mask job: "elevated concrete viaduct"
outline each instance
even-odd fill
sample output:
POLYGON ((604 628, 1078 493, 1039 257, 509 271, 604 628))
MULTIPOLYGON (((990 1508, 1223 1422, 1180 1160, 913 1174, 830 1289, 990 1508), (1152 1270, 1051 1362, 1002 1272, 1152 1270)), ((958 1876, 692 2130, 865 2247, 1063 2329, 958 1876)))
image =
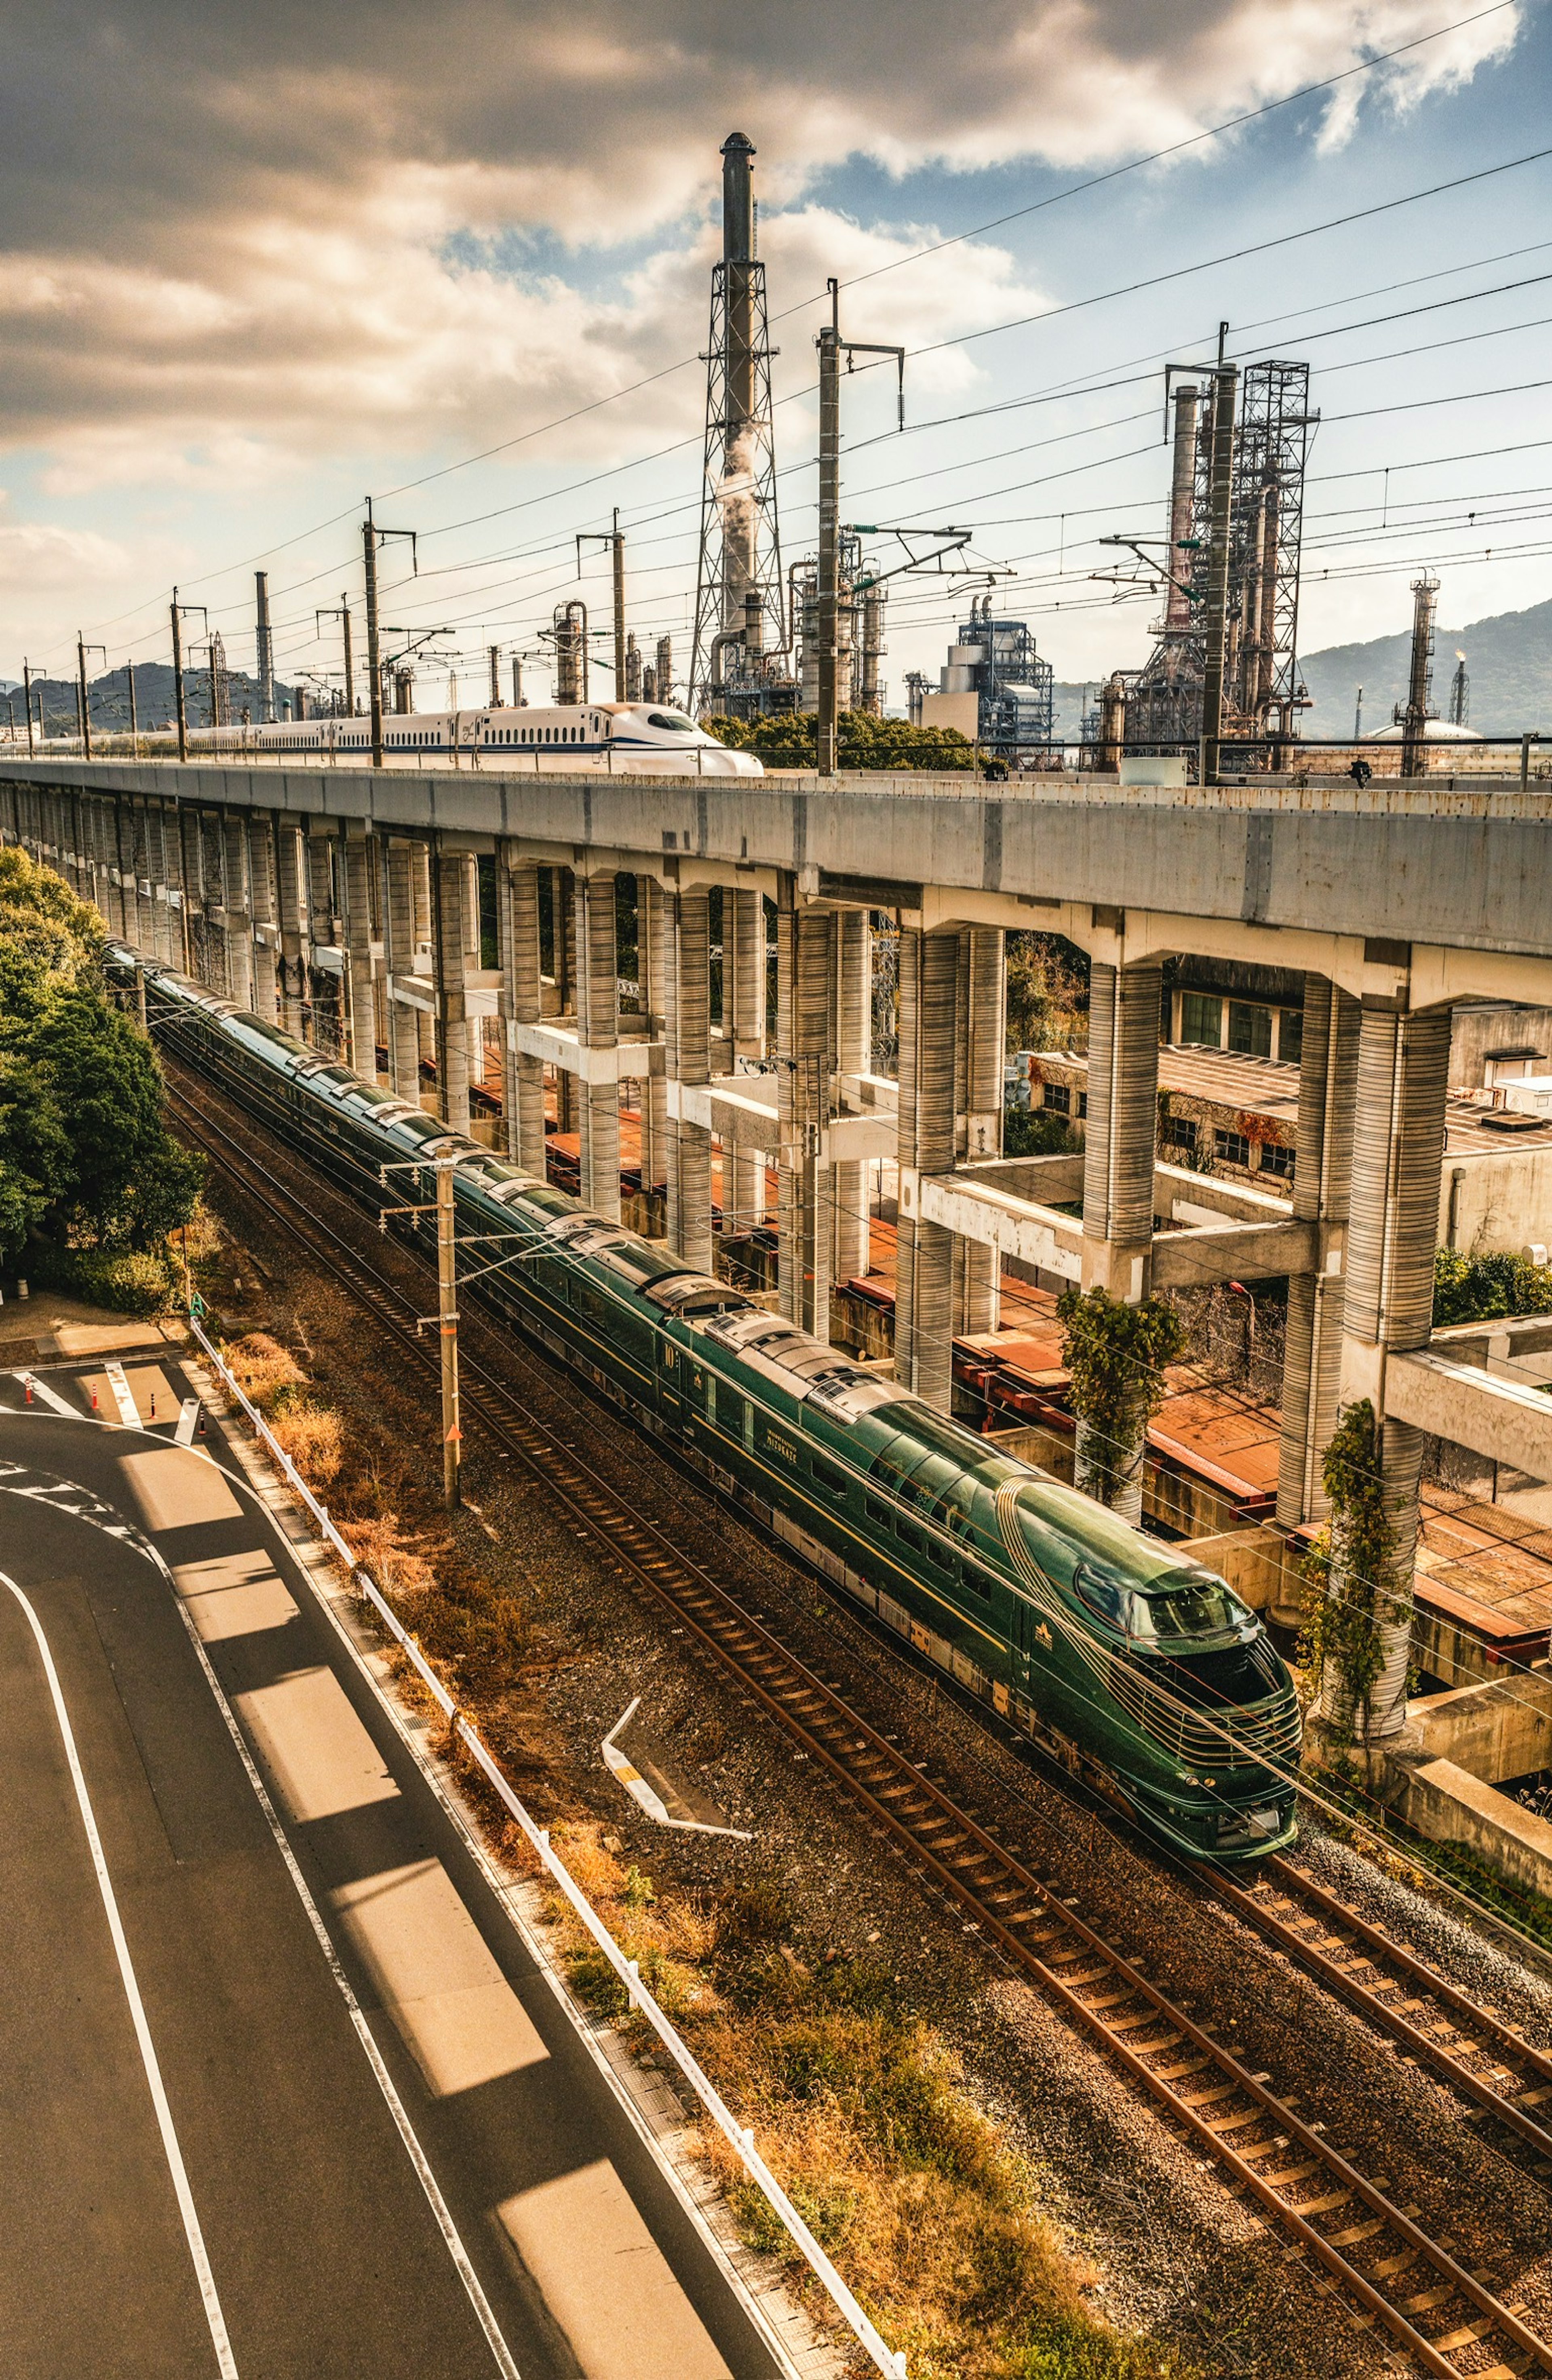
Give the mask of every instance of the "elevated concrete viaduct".
POLYGON ((525 1166, 544 1170, 545 1068, 565 1125, 580 1132, 582 1196, 605 1216, 620 1213, 619 1085, 638 1086, 643 1184, 666 1183, 667 1235, 699 1266, 713 1261, 713 1150, 721 1150, 725 1219, 746 1230, 763 1213, 766 1161, 776 1162, 781 1310, 826 1333, 832 1285, 866 1267, 866 1165, 883 1156, 898 1166, 897 1373, 947 1410, 953 1333, 994 1328, 1003 1255, 1133 1301, 1162 1286, 1287 1274, 1291 1281, 1277 1518, 1289 1527, 1322 1512, 1321 1460, 1341 1403, 1367 1395, 1378 1414, 1398 1546, 1376 1731, 1402 1724, 1421 1440, 1448 1390, 1478 1439, 1498 1409, 1518 1443, 1534 1426, 1483 1369, 1427 1366, 1450 1003, 1468 995, 1552 1004, 1552 804, 1533 789, 1477 781, 1141 789, 1071 777, 993 788, 932 776, 739 781, 43 760, 12 764, 0 790, 0 832, 57 869, 134 947, 333 1050, 415 1099, 433 1061, 440 1112, 466 1124, 477 1020, 499 1019, 504 1143, 525 1166), (1290 1202, 1161 1164, 1156 1132, 1161 961, 1179 953, 1300 968, 1306 983, 1296 1175, 1290 1202), (1031 927, 1064 934, 1093 964, 1087 1144, 1082 1157, 1007 1161, 1000 1155, 1005 934, 1031 927), (873 1071, 871 917, 898 925, 898 1073, 873 1071), (640 1011, 620 1011, 616 882, 634 880, 640 1011), (495 864, 495 965, 483 968, 480 860, 495 864), (708 896, 722 893, 721 1000, 714 1001, 708 896), (776 906, 775 1011, 768 1014, 764 902, 776 906))

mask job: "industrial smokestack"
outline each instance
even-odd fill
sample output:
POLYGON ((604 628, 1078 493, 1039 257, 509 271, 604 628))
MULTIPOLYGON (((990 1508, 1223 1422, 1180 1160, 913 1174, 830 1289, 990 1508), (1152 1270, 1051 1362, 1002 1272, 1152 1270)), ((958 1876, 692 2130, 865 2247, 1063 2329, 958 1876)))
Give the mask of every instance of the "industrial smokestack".
POLYGON ((665 705, 672 701, 673 674, 672 641, 665 636, 657 641, 655 674, 656 699, 665 705))
POLYGON ((256 589, 256 673, 259 682, 261 718, 264 723, 275 723, 275 710, 273 648, 266 572, 255 573, 256 589))
POLYGON ((1199 391, 1193 383, 1178 384, 1173 394, 1174 422, 1169 564, 1171 577, 1167 603, 1165 633, 1179 635, 1189 631, 1191 607, 1188 587, 1193 574, 1187 541, 1191 538, 1198 443, 1199 391))
POLYGON ((1432 666, 1437 595, 1441 582, 1426 571, 1411 586, 1415 600, 1407 705, 1401 722, 1403 728, 1401 772, 1404 778, 1421 775, 1424 771, 1425 723, 1431 713, 1432 666))

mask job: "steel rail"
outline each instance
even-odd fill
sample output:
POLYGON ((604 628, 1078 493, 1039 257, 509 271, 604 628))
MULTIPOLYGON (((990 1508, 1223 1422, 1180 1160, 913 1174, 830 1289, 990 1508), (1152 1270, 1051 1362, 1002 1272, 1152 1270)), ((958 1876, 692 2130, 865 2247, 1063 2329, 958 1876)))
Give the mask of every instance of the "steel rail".
MULTIPOLYGON (((795 1744, 833 1776, 884 1837, 940 1889, 1177 2123, 1180 2124, 1424 2371, 1443 2380, 1504 2380, 1533 2363, 1552 2373, 1552 2347, 1336 2148, 1100 1934, 1050 1883, 1027 1867, 699 1566, 629 1505, 595 1469, 517 1402, 511 1387, 466 1354, 467 1406, 481 1428, 550 1488, 618 1567, 640 1582, 795 1744), (1501 2347, 1516 2357, 1471 2371, 1459 2358, 1501 2347), (1401 2296, 1386 2283, 1405 2284, 1421 2262, 1436 2284, 1401 2296), (1414 2315, 1443 2323, 1431 2337, 1414 2315)), ((348 1291, 379 1329, 432 1371, 437 1360, 414 1332, 412 1302, 315 1213, 297 1214, 294 1193, 230 1133, 174 1091, 183 1123, 235 1184, 348 1291)))

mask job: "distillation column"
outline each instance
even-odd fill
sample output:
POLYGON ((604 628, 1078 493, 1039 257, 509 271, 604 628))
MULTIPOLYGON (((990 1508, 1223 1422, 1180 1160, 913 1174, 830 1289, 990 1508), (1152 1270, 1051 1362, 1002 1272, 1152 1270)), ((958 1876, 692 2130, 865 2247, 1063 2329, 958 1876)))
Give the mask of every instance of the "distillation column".
POLYGON ((580 1192, 582 1202, 610 1221, 620 1220, 620 1141, 617 1069, 618 1034, 617 891, 615 873, 593 876, 579 872, 574 879, 580 1124, 580 1192))
POLYGON ((897 1379, 945 1413, 951 1412, 953 1234, 920 1215, 920 1179, 951 1171, 954 1156, 956 1020, 959 944, 957 932, 925 933, 906 928, 899 936, 898 1195, 895 1370, 897 1379))
MULTIPOLYGON (((1157 1082, 1162 981, 1161 962, 1153 960, 1120 967, 1095 960, 1092 967, 1082 1279, 1083 1291, 1098 1286, 1118 1301, 1138 1305, 1150 1294, 1157 1113, 1157 1082)), ((1121 1475, 1113 1507, 1125 1520, 1141 1523, 1144 1442, 1132 1446, 1106 1451, 1107 1460, 1121 1475)), ((1082 1477, 1084 1432, 1081 1424, 1077 1447, 1080 1481, 1082 1477)))
MULTIPOLYGON (((1379 1450, 1385 1504, 1394 1536, 1387 1572, 1376 1606, 1382 1663, 1363 1710, 1355 1714, 1350 1688, 1338 1670, 1328 1672, 1321 1697, 1321 1716, 1340 1728, 1357 1718, 1359 1734, 1370 1743, 1396 1735, 1405 1723, 1423 1433, 1384 1415, 1386 1354, 1425 1347, 1431 1333, 1438 1202, 1445 1135, 1450 1027, 1449 1009, 1408 1014, 1402 1005, 1365 997, 1360 1025, 1340 1390, 1343 1405, 1367 1397, 1380 1424, 1379 1450)), ((1331 1591, 1341 1594, 1344 1582, 1334 1575, 1331 1591)))
POLYGON ((1323 1457, 1337 1425, 1345 1290, 1345 1245, 1349 1215, 1360 1024, 1360 1002, 1322 976, 1308 974, 1305 982, 1293 1213, 1317 1226, 1315 1269, 1289 1277, 1277 1516, 1284 1529, 1324 1518, 1328 1508, 1321 1479, 1323 1457))

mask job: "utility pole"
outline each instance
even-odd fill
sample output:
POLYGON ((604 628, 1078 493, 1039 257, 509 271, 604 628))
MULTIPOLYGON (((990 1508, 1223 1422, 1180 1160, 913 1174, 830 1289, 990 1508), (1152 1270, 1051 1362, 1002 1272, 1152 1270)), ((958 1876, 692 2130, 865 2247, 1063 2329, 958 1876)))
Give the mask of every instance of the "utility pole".
POLYGON ((24 703, 26 717, 29 754, 31 758, 35 753, 31 694, 31 664, 24 660, 24 703))
POLYGON ((1228 324, 1220 322, 1218 361, 1215 370, 1209 489, 1210 528, 1205 606, 1203 717, 1198 781, 1204 785, 1216 783, 1219 773, 1223 720, 1228 620, 1228 550, 1239 368, 1223 360, 1228 324))
POLYGON ((208 628, 208 615, 204 606, 184 606, 179 601, 176 585, 172 596, 171 613, 177 749, 179 761, 187 761, 188 756, 187 712, 182 656, 181 621, 183 615, 198 611, 208 628))
POLYGON ((343 633, 345 711, 348 716, 355 716, 352 632, 351 616, 347 594, 342 593, 341 605, 336 610, 315 610, 315 633, 318 623, 325 618, 341 620, 343 633))
MULTIPOLYGON (((385 1233, 390 1216, 420 1217, 434 1212, 436 1218, 438 1266, 438 1323, 440 1353, 444 1495, 447 1509, 456 1510, 460 1500, 461 1435, 458 1384, 456 1220, 453 1172, 459 1159, 449 1156, 431 1160, 437 1190, 434 1207, 417 1205, 380 1209, 378 1229, 385 1233)), ((379 1180, 385 1184, 390 1172, 409 1171, 418 1178, 426 1160, 379 1166, 379 1180)))
POLYGON ((580 570, 582 545, 588 542, 599 542, 612 546, 613 583, 613 617, 616 700, 624 701, 626 694, 625 538, 619 525, 619 512, 617 506, 613 513, 613 527, 610 532, 580 533, 576 540, 580 570))
POLYGON ((92 747, 89 690, 87 673, 87 653, 92 650, 101 651, 105 665, 106 652, 104 648, 94 645, 89 646, 78 632, 78 662, 79 703, 83 756, 88 761, 92 758, 92 747))
POLYGON ((418 574, 418 544, 416 532, 384 528, 373 522, 371 496, 366 499, 366 516, 362 526, 366 597, 368 661, 370 682, 372 766, 376 770, 384 766, 383 716, 377 572, 377 549, 391 539, 407 538, 411 544, 412 570, 418 574))
POLYGON ((903 388, 905 348, 841 339, 838 325, 838 280, 827 282, 833 316, 817 339, 820 370, 818 624, 819 629, 817 749, 819 775, 831 776, 837 772, 838 747, 840 356, 845 349, 849 370, 857 352, 896 357, 898 369, 899 430, 904 428, 903 388))

